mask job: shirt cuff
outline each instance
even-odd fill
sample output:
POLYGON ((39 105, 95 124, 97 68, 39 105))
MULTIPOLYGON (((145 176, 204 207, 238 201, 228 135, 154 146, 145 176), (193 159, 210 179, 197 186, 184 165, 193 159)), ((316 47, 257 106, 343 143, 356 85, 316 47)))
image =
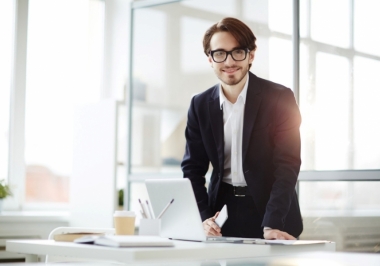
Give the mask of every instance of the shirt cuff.
POLYGON ((273 229, 270 227, 264 227, 263 231, 273 229))

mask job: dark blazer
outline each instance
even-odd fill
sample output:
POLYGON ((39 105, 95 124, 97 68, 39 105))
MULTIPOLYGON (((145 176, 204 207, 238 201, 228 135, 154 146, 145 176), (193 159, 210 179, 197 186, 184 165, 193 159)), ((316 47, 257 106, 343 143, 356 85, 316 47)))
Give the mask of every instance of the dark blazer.
MULTIPOLYGON (((296 237, 300 235, 303 229, 301 216, 295 188, 301 164, 300 153, 300 136, 299 129, 301 121, 301 116, 292 91, 284 86, 259 78, 249 71, 249 81, 245 106, 244 117, 242 152, 243 170, 245 179, 258 211, 262 219, 262 227, 266 226, 284 231, 296 237)), ((201 216, 203 221, 215 215, 215 204, 218 200, 219 187, 223 177, 224 161, 224 142, 223 111, 220 107, 219 94, 219 87, 216 85, 204 92, 196 95, 192 98, 188 113, 188 119, 185 133, 186 139, 186 151, 181 165, 185 177, 191 180, 201 216), (207 192, 205 185, 205 177, 211 161, 213 169, 207 192)))

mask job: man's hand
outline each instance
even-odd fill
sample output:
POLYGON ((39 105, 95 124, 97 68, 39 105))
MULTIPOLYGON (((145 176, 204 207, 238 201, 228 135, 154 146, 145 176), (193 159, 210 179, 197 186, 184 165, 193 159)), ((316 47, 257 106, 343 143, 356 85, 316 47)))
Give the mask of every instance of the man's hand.
POLYGON ((215 219, 218 217, 219 213, 218 211, 214 216, 214 217, 207 219, 203 222, 203 226, 204 230, 206 236, 222 236, 221 232, 221 228, 215 223, 215 219))
POLYGON ((283 231, 282 231, 275 229, 265 229, 264 232, 264 239, 271 240, 296 240, 296 238, 289 234, 283 231))

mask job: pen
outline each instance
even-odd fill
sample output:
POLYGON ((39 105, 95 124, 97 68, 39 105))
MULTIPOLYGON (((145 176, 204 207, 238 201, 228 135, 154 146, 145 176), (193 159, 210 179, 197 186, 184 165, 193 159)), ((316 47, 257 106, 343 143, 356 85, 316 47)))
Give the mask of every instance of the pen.
POLYGON ((147 211, 147 205, 146 207, 144 203, 142 203, 143 208, 146 215, 148 219, 152 219, 152 218, 150 214, 151 213, 147 211))
POLYGON ((157 219, 160 219, 163 215, 173 202, 174 200, 173 198, 165 207, 159 215, 158 215, 157 219))
POLYGON ((144 214, 142 210, 140 210, 140 212, 142 216, 142 217, 146 219, 147 218, 145 214, 144 214))
POLYGON ((143 205, 140 199, 138 199, 141 209, 141 212, 143 216, 143 218, 148 218, 147 214, 143 205))
POLYGON ((150 219, 155 219, 154 215, 149 204, 148 200, 146 200, 147 208, 149 212, 150 217, 152 218, 150 219))

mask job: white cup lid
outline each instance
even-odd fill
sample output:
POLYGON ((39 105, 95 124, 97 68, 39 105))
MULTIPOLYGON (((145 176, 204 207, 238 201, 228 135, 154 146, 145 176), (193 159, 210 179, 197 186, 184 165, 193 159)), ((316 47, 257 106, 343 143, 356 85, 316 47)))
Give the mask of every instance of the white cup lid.
POLYGON ((134 211, 115 211, 114 216, 119 217, 123 216, 123 217, 127 216, 125 217, 134 217, 136 216, 134 211))

